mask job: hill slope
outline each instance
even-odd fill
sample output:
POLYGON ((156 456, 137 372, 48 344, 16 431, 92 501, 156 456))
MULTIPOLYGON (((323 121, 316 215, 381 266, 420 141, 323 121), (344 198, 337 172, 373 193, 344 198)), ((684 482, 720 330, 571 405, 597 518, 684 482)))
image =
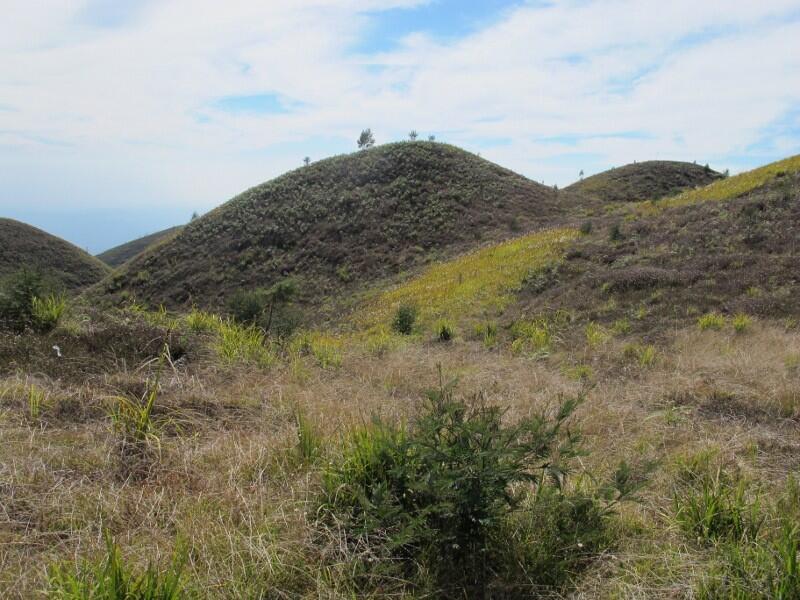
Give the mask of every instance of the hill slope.
POLYGON ((687 322, 694 323, 699 316, 714 310, 731 316, 738 313, 766 318, 800 318, 800 280, 797 269, 800 253, 800 160, 787 159, 710 185, 668 200, 646 202, 593 218, 591 230, 567 252, 567 261, 545 280, 535 281, 522 292, 517 308, 508 312, 509 319, 563 308, 581 322, 595 321, 654 336, 687 322))
POLYGON ((588 177, 565 188, 570 191, 578 192, 595 197, 607 202, 620 201, 637 201, 662 198, 699 186, 704 186, 722 177, 720 173, 692 163, 669 161, 647 161, 627 165, 613 169, 588 177))
POLYGON ((152 246, 160 242, 177 233, 183 226, 176 226, 134 240, 117 246, 97 255, 98 259, 110 266, 116 268, 152 246))
POLYGON ((417 142, 390 144, 354 154, 327 159, 289 173, 247 191, 186 226, 175 238, 136 258, 105 284, 105 291, 118 300, 126 293, 141 301, 176 306, 195 303, 201 306, 217 306, 236 289, 265 286, 285 276, 299 276, 305 300, 316 301, 346 286, 355 287, 458 252, 557 220, 563 209, 555 191, 455 147, 435 143, 417 142))
POLYGON ((0 278, 24 267, 39 271, 52 280, 67 289, 74 289, 86 286, 101 280, 108 272, 107 266, 82 250, 63 240, 34 227, 14 220, 0 218, 0 278))

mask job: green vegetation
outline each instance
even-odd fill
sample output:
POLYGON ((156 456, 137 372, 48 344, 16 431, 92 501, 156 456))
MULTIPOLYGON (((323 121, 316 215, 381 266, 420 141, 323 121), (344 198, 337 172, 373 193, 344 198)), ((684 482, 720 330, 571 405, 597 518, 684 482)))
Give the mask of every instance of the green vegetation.
POLYGON ((396 332, 405 335, 409 335, 413 333, 413 329, 417 318, 418 311, 416 306, 408 304, 401 304, 396 311, 392 323, 392 329, 396 332))
POLYGON ((359 582, 365 588, 377 585, 383 589, 393 581, 412 581, 442 597, 484 597, 493 590, 522 590, 531 586, 560 587, 585 564, 586 559, 609 543, 607 523, 616 502, 629 498, 636 489, 626 466, 618 471, 614 485, 597 491, 568 486, 567 479, 579 450, 579 437, 568 425, 578 401, 567 399, 553 415, 539 414, 509 426, 503 425, 502 409, 455 398, 452 381, 428 393, 428 406, 410 428, 394 427, 379 421, 353 434, 341 458, 323 473, 323 490, 315 512, 322 527, 344 531, 344 543, 352 549, 368 545, 377 563, 360 565, 359 582))
POLYGON ((0 287, 0 326, 17 331, 21 331, 29 327, 40 333, 47 333, 56 327, 67 307, 67 302, 64 295, 56 295, 47 292, 47 286, 39 272, 22 269, 11 276, 7 277, 0 287))
POLYGON ((702 330, 720 330, 725 326, 727 321, 724 315, 713 313, 708 313, 698 318, 698 327, 702 330))
POLYGON ((169 356, 169 347, 164 347, 160 356, 154 380, 149 383, 149 388, 142 399, 132 399, 120 396, 111 399, 112 405, 110 413, 113 428, 117 436, 117 447, 120 469, 125 477, 145 477, 160 451, 160 428, 154 417, 155 403, 158 397, 162 373, 169 356))
POLYGON ((31 317, 34 328, 41 333, 45 333, 52 330, 57 326, 67 307, 67 301, 64 295, 56 296, 51 294, 42 299, 38 297, 33 297, 31 301, 31 317))
POLYGON ((183 588, 182 573, 187 557, 184 553, 176 553, 170 567, 163 573, 150 563, 142 573, 137 574, 124 563, 120 550, 109 534, 106 534, 107 555, 103 561, 96 564, 86 563, 79 568, 76 574, 61 566, 52 568, 49 575, 50 582, 48 596, 52 600, 179 600, 187 597, 183 588))
POLYGON ((734 315, 732 321, 732 325, 736 333, 740 334, 745 332, 751 327, 752 323, 752 319, 748 315, 741 313, 734 315))
POLYGON ((527 277, 558 260, 569 242, 577 237, 578 232, 572 229, 552 229, 510 240, 504 243, 478 250, 450 261, 429 267, 421 275, 382 294, 368 306, 366 314, 360 320, 368 324, 387 320, 387 315, 394 314, 402 306, 418 306, 418 319, 423 326, 430 326, 441 318, 456 322, 483 314, 499 312, 511 302, 527 277))
POLYGON ((455 328, 452 323, 446 320, 440 320, 436 325, 434 330, 435 330, 436 339, 441 342, 448 342, 452 340, 455 336, 455 328))
POLYGON ((217 331, 218 339, 216 346, 217 351, 222 359, 229 364, 235 364, 239 363, 250 364, 265 368, 270 367, 275 361, 276 357, 269 341, 262 330, 253 325, 245 326, 229 321, 220 321, 217 331))
POLYGON ((298 293, 298 285, 294 279, 286 279, 277 282, 268 288, 260 288, 252 291, 244 290, 239 290, 232 295, 228 302, 228 308, 234 320, 241 324, 248 325, 261 328, 265 333, 271 333, 284 336, 290 335, 297 326, 299 319, 298 315, 291 310, 291 302, 298 293))

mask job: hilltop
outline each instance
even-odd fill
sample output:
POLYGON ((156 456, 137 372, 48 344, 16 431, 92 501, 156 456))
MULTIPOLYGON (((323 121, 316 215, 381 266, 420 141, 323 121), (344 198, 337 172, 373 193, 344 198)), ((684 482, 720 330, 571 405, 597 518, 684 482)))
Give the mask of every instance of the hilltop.
POLYGON ((115 268, 120 266, 140 253, 166 239, 180 231, 183 226, 175 226, 131 241, 117 246, 95 256, 103 262, 108 265, 115 268))
POLYGON ((0 278, 8 275, 24 267, 38 271, 56 284, 67 289, 76 289, 98 282, 107 274, 108 268, 101 262, 84 251, 68 242, 29 225, 14 220, 0 218, 0 278))
POLYGON ((105 284, 105 291, 117 299, 131 295, 139 301, 170 306, 219 306, 235 289, 263 287, 289 275, 300 279, 305 299, 312 301, 388 277, 435 259, 445 258, 487 242, 498 241, 556 220, 563 212, 555 191, 458 148, 440 143, 409 142, 390 144, 351 154, 327 159, 296 170, 247 191, 186 226, 174 238, 134 259, 105 284))
POLYGON ((567 187, 566 190, 577 192, 608 202, 622 201, 629 202, 656 199, 677 194, 685 190, 709 184, 724 176, 709 168, 686 162, 668 161, 645 161, 611 169, 586 178, 567 187))

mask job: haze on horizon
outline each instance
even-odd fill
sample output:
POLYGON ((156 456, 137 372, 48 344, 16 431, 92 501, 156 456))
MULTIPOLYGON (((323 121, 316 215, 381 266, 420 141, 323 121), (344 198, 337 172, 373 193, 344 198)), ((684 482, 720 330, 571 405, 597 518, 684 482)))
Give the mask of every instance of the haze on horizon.
POLYGON ((663 159, 688 160, 735 172, 800 152, 800 3, 796 0, 676 2, 575 0, 569 1, 354 0, 230 1, 223 4, 209 0, 49 0, 37 3, 5 0, 0 35, 0 216, 23 220, 95 252, 189 219, 193 211, 204 212, 251 186, 311 160, 354 150, 359 131, 371 126, 379 143, 404 139, 411 129, 465 148, 538 181, 562 186, 575 180, 580 169, 589 174, 636 160, 663 159))

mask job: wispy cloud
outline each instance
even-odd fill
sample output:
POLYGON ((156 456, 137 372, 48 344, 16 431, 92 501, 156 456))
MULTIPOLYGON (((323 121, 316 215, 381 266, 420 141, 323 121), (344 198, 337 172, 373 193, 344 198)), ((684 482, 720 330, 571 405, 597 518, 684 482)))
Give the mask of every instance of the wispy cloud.
POLYGON ((187 211, 207 209, 244 188, 299 164, 305 154, 314 158, 351 149, 361 128, 371 126, 381 142, 401 138, 412 128, 467 147, 538 180, 562 184, 572 181, 580 169, 591 171, 636 160, 655 158, 686 159, 736 169, 800 150, 800 11, 796 0, 677 0, 667 3, 643 0, 494 1, 468 3, 452 0, 308 0, 252 2, 248 0, 170 0, 131 2, 52 0, 43 3, 13 2, 0 24, 0 108, 0 129, 9 132, 0 143, 0 168, 26 174, 24 187, 19 176, 0 182, 0 212, 31 203, 64 207, 169 203, 187 211), (72 184, 55 195, 45 181, 68 173, 72 184))

